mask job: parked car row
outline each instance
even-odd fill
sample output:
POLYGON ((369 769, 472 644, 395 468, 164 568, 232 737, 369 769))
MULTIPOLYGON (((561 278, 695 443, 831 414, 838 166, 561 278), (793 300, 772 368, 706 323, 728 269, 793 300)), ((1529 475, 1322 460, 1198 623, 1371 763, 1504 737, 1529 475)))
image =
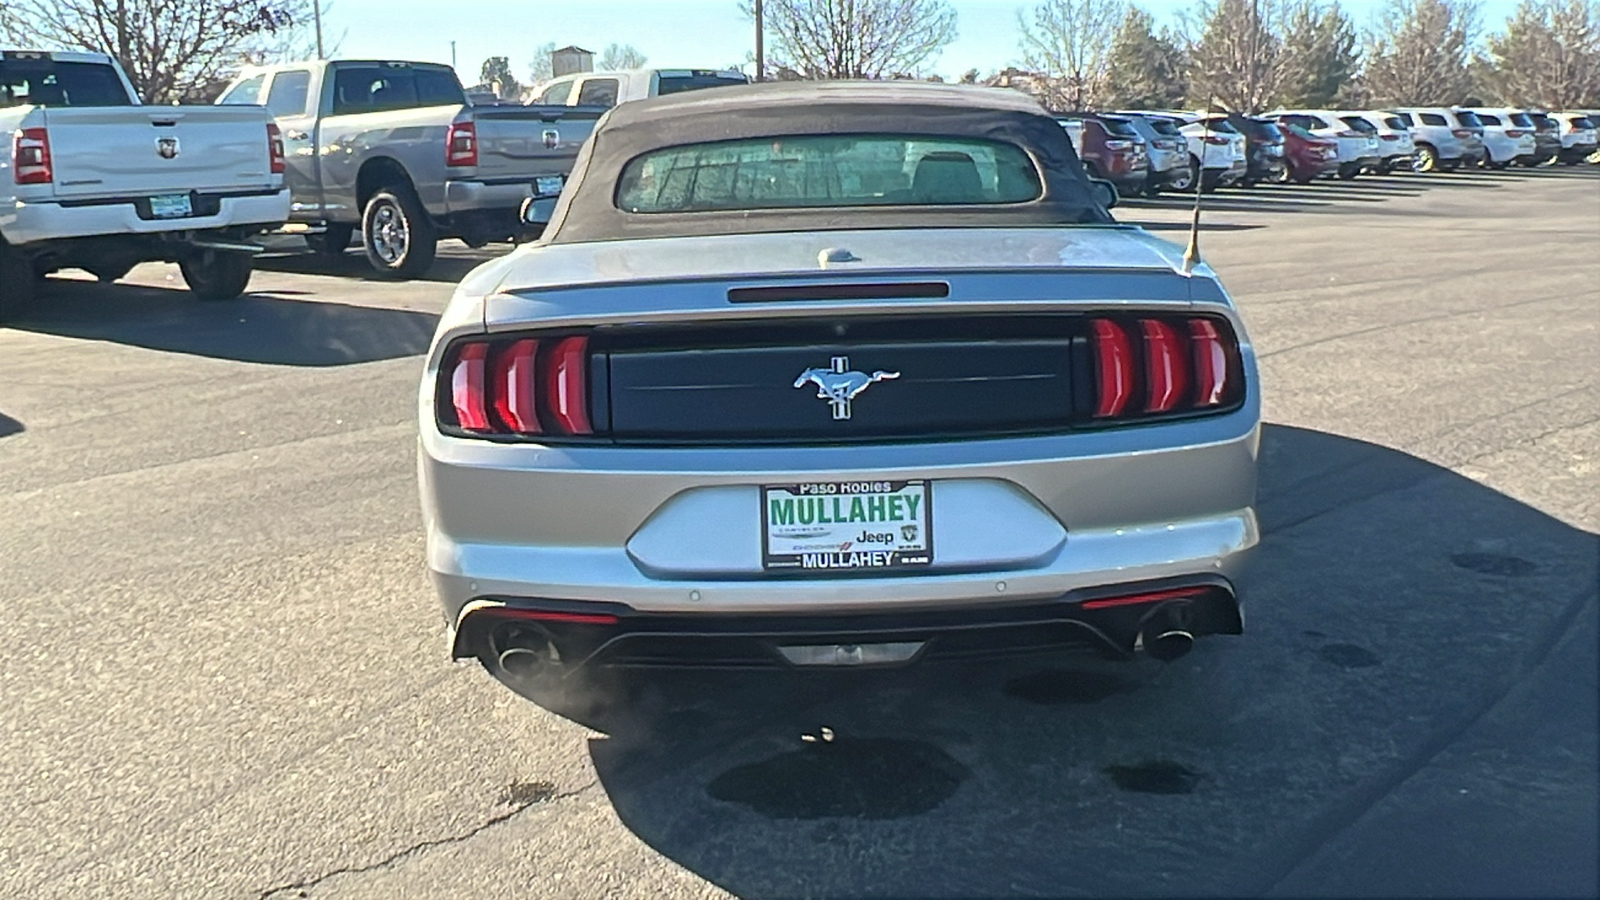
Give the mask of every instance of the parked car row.
POLYGON ((1112 182, 1123 195, 1153 195, 1165 190, 1210 190, 1226 186, 1292 182, 1304 184, 1318 178, 1353 179, 1364 173, 1386 175, 1396 171, 1452 171, 1465 166, 1502 169, 1510 165, 1576 164, 1596 153, 1600 113, 1531 111, 1506 108, 1435 108, 1377 110, 1279 109, 1257 116, 1165 110, 1131 110, 1056 113, 1091 175, 1112 182))

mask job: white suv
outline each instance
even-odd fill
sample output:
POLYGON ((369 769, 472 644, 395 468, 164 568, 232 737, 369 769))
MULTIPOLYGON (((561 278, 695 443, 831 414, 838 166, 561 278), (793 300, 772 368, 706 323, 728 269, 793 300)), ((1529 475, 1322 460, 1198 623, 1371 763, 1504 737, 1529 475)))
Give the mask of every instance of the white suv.
POLYGON ((1411 131, 1416 150, 1416 169, 1423 172, 1452 171, 1463 166, 1471 167, 1479 164, 1485 155, 1482 137, 1482 127, 1475 115, 1467 111, 1439 108, 1398 108, 1391 111, 1406 122, 1411 131))
POLYGON ((1570 166, 1582 161, 1595 152, 1600 144, 1600 130, 1593 114, 1587 115, 1575 112, 1552 113, 1549 117, 1558 123, 1562 147, 1558 159, 1562 164, 1570 166))
POLYGON ((1402 118, 1392 113, 1373 111, 1339 111, 1339 117, 1348 123, 1353 119, 1364 121, 1376 129, 1380 147, 1380 161, 1373 171, 1377 174, 1384 175, 1395 169, 1408 170, 1412 168, 1416 149, 1410 130, 1402 118))
POLYGON ((1264 115, 1283 124, 1296 125, 1318 136, 1336 139, 1338 147, 1338 176, 1342 179, 1354 179, 1362 170, 1376 170, 1382 161, 1382 156, 1377 128, 1362 119, 1351 122, 1342 119, 1340 113, 1330 110, 1278 110, 1264 115))
POLYGON ((1484 164, 1495 169, 1503 169, 1515 162, 1532 159, 1536 154, 1536 125, 1524 111, 1511 108, 1475 108, 1470 110, 1483 126, 1483 139, 1487 153, 1484 164))

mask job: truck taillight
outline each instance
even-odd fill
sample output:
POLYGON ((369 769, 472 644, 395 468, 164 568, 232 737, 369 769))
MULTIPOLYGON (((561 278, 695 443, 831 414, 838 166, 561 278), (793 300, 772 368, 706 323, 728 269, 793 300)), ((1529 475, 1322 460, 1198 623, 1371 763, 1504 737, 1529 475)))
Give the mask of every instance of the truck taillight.
POLYGON ((284 142, 281 131, 275 123, 268 123, 266 127, 269 153, 270 170, 271 174, 284 174, 286 170, 286 156, 284 142))
POLYGON ((12 146, 12 165, 14 182, 19 185, 48 184, 54 180, 48 133, 45 128, 28 128, 17 131, 14 135, 12 146))
POLYGON ((475 124, 470 122, 451 123, 447 135, 447 165, 453 167, 472 167, 478 165, 478 148, 475 131, 475 124))
POLYGON ((537 435, 588 436, 594 433, 589 412, 589 366, 588 337, 572 336, 550 340, 523 338, 508 341, 469 340, 453 348, 440 372, 438 413, 440 425, 446 430, 474 436, 528 437, 537 435))
POLYGON ((1243 396, 1243 378, 1239 350, 1233 331, 1224 320, 1197 317, 1153 316, 1129 320, 1098 318, 1090 321, 1089 345, 1093 359, 1092 370, 1095 382, 1093 418, 1098 421, 1132 420, 1167 414, 1192 414, 1231 406, 1243 396))

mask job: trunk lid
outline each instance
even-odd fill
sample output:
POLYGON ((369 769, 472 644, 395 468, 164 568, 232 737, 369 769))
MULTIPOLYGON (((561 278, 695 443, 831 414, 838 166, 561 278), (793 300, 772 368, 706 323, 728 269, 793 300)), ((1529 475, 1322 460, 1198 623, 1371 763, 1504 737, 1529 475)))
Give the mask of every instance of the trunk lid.
POLYGON ((48 129, 55 174, 55 195, 62 198, 144 196, 195 191, 224 191, 269 188, 275 183, 270 168, 266 109, 252 106, 116 107, 52 108, 41 111, 48 129))

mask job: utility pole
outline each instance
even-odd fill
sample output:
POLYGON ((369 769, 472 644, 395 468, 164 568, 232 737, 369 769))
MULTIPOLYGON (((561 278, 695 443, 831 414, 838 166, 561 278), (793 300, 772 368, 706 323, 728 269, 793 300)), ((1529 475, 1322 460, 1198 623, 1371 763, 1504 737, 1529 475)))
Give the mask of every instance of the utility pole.
POLYGON ((763 0, 754 0, 755 36, 755 53, 756 81, 761 82, 765 80, 764 51, 764 31, 763 0))
POLYGON ((313 0, 313 11, 315 30, 316 47, 317 57, 319 61, 325 59, 322 24, 321 10, 322 0, 313 0))

